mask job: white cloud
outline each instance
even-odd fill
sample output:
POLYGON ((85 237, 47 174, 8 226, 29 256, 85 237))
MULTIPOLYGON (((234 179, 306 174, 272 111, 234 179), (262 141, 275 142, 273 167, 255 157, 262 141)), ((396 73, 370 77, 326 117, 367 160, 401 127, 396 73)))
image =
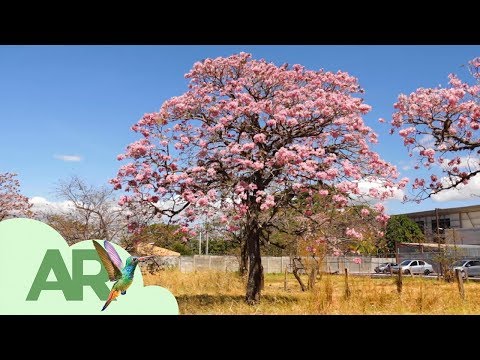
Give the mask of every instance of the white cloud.
POLYGON ((421 137, 417 140, 418 145, 413 148, 412 152, 417 154, 424 148, 426 149, 430 148, 434 148, 435 144, 435 139, 431 134, 426 134, 421 137))
MULTIPOLYGON (((436 202, 456 201, 465 200, 471 200, 474 195, 480 196, 480 173, 470 179, 467 185, 461 184, 454 188, 442 191, 437 194, 432 195, 432 200, 436 202)), ((449 185, 448 178, 444 177, 446 178, 442 178, 442 183, 445 185, 449 185)))
POLYGON ((460 157, 460 163, 458 166, 461 168, 465 168, 471 171, 475 171, 479 169, 480 167, 479 159, 477 157, 476 159, 471 157, 465 156, 464 157, 460 157))
POLYGON ((458 164, 456 163, 450 166, 447 164, 452 160, 449 158, 445 158, 442 165, 440 165, 436 163, 433 165, 438 166, 442 169, 446 170, 450 170, 454 167, 458 167, 461 171, 465 171, 470 172, 476 171, 480 169, 480 159, 468 156, 460 156, 459 159, 460 159, 460 163, 458 164))
POLYGON ((78 155, 54 155, 54 158, 67 162, 78 162, 82 161, 82 157, 78 155))
POLYGON ((68 211, 74 209, 74 204, 70 201, 52 202, 42 197, 36 196, 29 199, 29 203, 33 204, 32 209, 35 212, 42 212, 49 211, 56 212, 61 211, 59 212, 68 211))
MULTIPOLYGON (((380 202, 379 200, 368 195, 371 188, 377 189, 379 192, 386 191, 387 189, 382 181, 374 181, 363 179, 358 182, 358 187, 363 198, 369 202, 374 203, 380 202)), ((398 188, 394 188, 392 196, 386 200, 396 200, 403 201, 404 196, 405 194, 403 190, 398 188)))
POLYGON ((435 139, 432 135, 428 134, 426 134, 419 139, 418 143, 426 148, 433 148, 435 143, 435 139))
POLYGON ((415 162, 411 160, 406 161, 402 160, 401 160, 396 164, 397 168, 399 168, 404 171, 412 170, 414 168, 415 164, 415 162))

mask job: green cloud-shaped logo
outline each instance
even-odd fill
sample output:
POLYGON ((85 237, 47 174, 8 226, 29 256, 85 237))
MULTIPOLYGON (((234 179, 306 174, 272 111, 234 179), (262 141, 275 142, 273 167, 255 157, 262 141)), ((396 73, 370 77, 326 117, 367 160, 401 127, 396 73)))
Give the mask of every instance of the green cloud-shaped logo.
MULTIPOLYGON (((159 286, 144 286, 141 272, 139 268, 135 270, 133 282, 124 296, 119 296, 105 311, 101 311, 105 298, 113 283, 109 282, 105 270, 96 255, 92 241, 82 241, 69 247, 61 235, 49 226, 39 221, 28 219, 8 219, 0 222, 0 315, 9 314, 80 314, 101 315, 140 314, 162 314, 175 315, 179 314, 177 301, 171 292, 159 286), (93 278, 98 279, 100 273, 104 278, 106 286, 89 286, 93 278)), ((113 245, 124 263, 130 255, 121 247, 113 245)))

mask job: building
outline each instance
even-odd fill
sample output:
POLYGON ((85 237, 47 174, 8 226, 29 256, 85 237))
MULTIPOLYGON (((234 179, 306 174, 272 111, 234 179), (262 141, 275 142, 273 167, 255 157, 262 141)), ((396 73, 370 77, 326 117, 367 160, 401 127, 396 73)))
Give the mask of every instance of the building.
POLYGON ((453 208, 446 208, 442 209, 438 208, 433 210, 409 213, 404 214, 418 224, 426 236, 426 243, 438 242, 436 234, 437 232, 437 215, 438 217, 438 232, 441 236, 440 237, 441 242, 460 245, 480 245, 480 205, 469 206, 453 208))

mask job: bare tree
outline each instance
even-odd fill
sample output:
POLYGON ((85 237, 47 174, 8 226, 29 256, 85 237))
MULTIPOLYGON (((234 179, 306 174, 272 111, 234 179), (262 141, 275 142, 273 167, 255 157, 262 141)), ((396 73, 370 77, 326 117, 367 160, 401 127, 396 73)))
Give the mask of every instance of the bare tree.
POLYGON ((42 216, 46 222, 60 232, 65 239, 70 244, 83 240, 94 239, 104 239, 117 242, 126 236, 127 231, 128 211, 118 206, 111 188, 104 186, 97 187, 89 184, 77 176, 72 176, 70 179, 58 181, 54 191, 58 199, 65 200, 69 206, 64 209, 54 208, 43 211, 42 216))

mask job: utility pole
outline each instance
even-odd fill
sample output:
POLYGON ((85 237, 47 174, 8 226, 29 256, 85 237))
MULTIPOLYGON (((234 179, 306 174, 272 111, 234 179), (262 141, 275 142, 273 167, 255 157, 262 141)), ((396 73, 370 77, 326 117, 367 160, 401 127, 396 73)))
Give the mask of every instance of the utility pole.
POLYGON ((205 235, 206 247, 205 255, 208 255, 209 248, 208 250, 209 244, 208 228, 208 224, 207 217, 205 214, 204 222, 203 226, 204 226, 205 235))
POLYGON ((444 274, 442 274, 441 258, 441 254, 440 237, 439 217, 439 209, 437 208, 435 208, 436 224, 436 233, 438 245, 438 249, 439 265, 439 270, 437 278, 440 279, 440 276, 444 274))
POLYGON ((200 228, 199 235, 199 255, 201 255, 201 248, 202 244, 201 246, 202 240, 202 231, 200 228))
POLYGON ((208 255, 209 247, 209 241, 208 230, 206 230, 206 235, 205 233, 206 241, 206 255, 208 255))

